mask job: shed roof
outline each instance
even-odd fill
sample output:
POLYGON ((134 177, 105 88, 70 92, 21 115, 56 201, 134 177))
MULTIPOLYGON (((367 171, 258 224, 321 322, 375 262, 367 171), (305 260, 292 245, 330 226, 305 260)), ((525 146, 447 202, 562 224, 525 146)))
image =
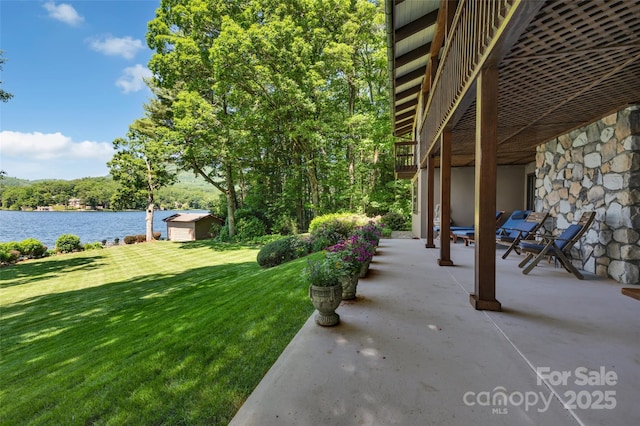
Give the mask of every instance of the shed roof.
POLYGON ((176 214, 163 219, 166 222, 184 222, 182 223, 196 222, 209 217, 213 218, 219 221, 223 220, 211 214, 205 213, 184 213, 182 214, 176 214))

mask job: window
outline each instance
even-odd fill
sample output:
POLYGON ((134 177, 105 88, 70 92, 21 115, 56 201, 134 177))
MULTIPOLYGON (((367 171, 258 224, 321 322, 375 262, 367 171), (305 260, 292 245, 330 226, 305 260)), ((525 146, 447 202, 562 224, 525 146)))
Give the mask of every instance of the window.
POLYGON ((527 174, 526 187, 526 210, 535 210, 535 194, 536 190, 535 185, 536 180, 535 173, 527 174))

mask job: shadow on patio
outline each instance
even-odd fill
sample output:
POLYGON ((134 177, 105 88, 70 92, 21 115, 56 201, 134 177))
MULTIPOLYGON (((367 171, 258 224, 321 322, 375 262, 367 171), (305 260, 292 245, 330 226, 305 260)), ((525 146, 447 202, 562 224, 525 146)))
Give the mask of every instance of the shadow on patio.
POLYGON ((503 425, 528 424, 576 425, 636 424, 640 414, 637 398, 640 393, 640 331, 638 327, 640 302, 620 293, 621 284, 588 274, 583 282, 561 269, 544 263, 525 277, 517 266, 519 255, 497 261, 496 293, 504 312, 475 311, 470 305, 468 295, 474 289, 473 247, 451 245, 454 267, 437 267, 438 249, 424 249, 424 241, 405 239, 383 240, 367 277, 359 281, 357 301, 340 305, 341 324, 334 328, 321 328, 310 318, 262 380, 232 421, 233 425, 503 425), (567 410, 562 403, 575 407, 567 410))

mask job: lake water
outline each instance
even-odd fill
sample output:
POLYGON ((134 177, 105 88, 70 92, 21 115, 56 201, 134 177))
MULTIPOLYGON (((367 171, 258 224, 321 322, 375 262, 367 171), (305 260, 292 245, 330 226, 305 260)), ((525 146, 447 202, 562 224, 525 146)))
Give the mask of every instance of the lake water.
MULTIPOLYGON (((73 234, 79 236, 82 244, 105 240, 112 243, 115 237, 122 241, 126 235, 146 234, 145 211, 123 212, 99 211, 37 211, 29 212, 0 210, 0 242, 21 241, 27 238, 34 238, 40 241, 51 250, 55 247, 55 242, 60 235, 67 234, 73 234)), ((167 217, 182 211, 167 210, 154 212, 154 232, 161 232, 161 237, 166 239, 166 225, 162 220, 167 217)), ((206 212, 192 210, 188 213, 206 212)))

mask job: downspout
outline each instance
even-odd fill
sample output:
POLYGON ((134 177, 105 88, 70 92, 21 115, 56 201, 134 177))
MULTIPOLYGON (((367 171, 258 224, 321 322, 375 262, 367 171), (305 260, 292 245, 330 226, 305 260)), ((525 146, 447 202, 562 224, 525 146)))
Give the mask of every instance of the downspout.
POLYGON ((394 0, 385 0, 385 17, 387 45, 388 73, 391 92, 390 101, 390 117, 392 125, 392 135, 395 135, 395 89, 394 66, 395 56, 394 47, 393 14, 394 0))

